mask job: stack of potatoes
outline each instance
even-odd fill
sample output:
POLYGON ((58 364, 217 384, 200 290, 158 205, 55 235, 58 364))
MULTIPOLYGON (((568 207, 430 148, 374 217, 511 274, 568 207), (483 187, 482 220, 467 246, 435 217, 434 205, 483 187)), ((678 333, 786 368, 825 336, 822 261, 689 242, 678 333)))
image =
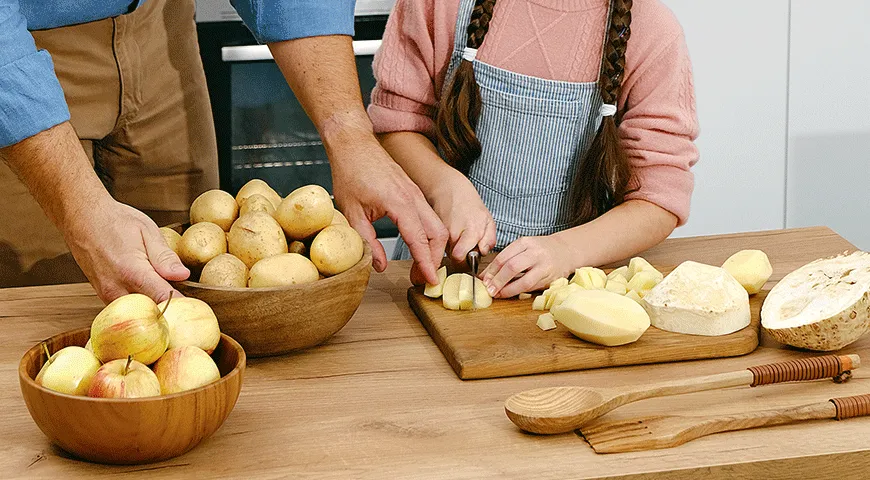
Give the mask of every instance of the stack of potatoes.
POLYGON ((211 286, 263 288, 310 283, 346 271, 361 260, 364 250, 362 239, 335 207, 327 191, 318 185, 309 185, 296 189, 283 199, 264 181, 255 179, 244 185, 235 197, 221 190, 210 190, 199 196, 190 207, 190 227, 181 235, 169 228, 160 228, 167 243, 194 275, 199 274, 199 282, 211 286))

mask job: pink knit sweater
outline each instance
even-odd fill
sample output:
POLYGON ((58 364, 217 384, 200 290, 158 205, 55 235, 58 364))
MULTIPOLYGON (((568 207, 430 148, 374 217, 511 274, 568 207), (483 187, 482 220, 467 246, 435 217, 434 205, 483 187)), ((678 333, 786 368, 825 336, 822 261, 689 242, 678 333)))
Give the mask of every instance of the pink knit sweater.
MULTIPOLYGON (((619 130, 640 187, 627 198, 647 200, 675 214, 682 225, 687 220, 694 181, 690 168, 697 162, 698 152, 693 142, 698 133, 691 65, 681 28, 671 12, 658 0, 633 0, 631 34, 626 55, 626 74, 618 107, 624 114, 619 130)), ((498 0, 488 34, 476 57, 482 62, 517 73, 554 80, 577 82, 592 82, 597 80, 607 19, 608 0, 498 0)), ((382 47, 375 58, 374 71, 377 81, 369 112, 377 132, 414 131, 432 136, 433 110, 441 91, 452 50, 459 0, 398 0, 388 23, 382 47)))

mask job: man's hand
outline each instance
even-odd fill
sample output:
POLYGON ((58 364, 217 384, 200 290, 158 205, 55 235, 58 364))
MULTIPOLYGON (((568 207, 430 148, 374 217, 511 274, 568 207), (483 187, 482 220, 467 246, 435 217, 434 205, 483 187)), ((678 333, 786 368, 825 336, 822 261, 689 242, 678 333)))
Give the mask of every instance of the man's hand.
MULTIPOLYGON (((75 259, 93 285, 99 297, 107 303, 127 293, 143 293, 159 303, 167 298, 173 289, 166 280, 179 281, 187 279, 190 272, 183 265, 177 256, 166 244, 157 226, 149 217, 138 210, 110 199, 105 205, 96 206, 90 214, 82 217, 78 221, 64 229, 66 240, 75 259)), ((176 290, 174 296, 182 296, 176 290)))
POLYGON ((417 269, 422 278, 417 279, 437 284, 436 271, 441 262, 447 239, 447 231, 417 186, 380 146, 372 135, 370 142, 347 144, 345 148, 336 149, 331 157, 334 190, 336 202, 351 224, 372 247, 374 268, 378 271, 383 271, 387 265, 386 253, 377 238, 372 222, 386 215, 395 222, 416 263, 417 269))
POLYGON ((172 289, 166 280, 184 280, 190 274, 174 253, 168 247, 154 222, 142 213, 111 198, 95 173, 70 123, 63 123, 0 151, 0 155, 25 184, 50 219, 61 231, 73 255, 103 301, 108 302, 124 294, 135 292, 146 294, 157 302, 165 300, 172 289))
POLYGON ((375 268, 381 272, 387 267, 386 256, 370 223, 386 215, 395 222, 417 263, 424 280, 433 283, 437 282, 436 270, 442 258, 447 236, 445 228, 429 206, 419 189, 381 147, 374 135, 371 123, 363 107, 355 59, 350 36, 335 35, 295 39, 269 44, 273 57, 296 96, 318 129, 328 154, 333 174, 334 195, 339 206, 351 224, 367 241, 373 250, 375 268))

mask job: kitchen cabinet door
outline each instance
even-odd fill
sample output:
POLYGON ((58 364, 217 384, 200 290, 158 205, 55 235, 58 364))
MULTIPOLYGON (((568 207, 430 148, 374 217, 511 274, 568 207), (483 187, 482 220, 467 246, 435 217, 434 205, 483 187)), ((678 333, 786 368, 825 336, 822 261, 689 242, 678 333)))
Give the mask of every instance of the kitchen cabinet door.
POLYGON ((788 177, 787 192, 787 226, 828 225, 860 248, 870 250, 870 196, 867 192, 870 184, 870 52, 870 31, 866 28, 870 15, 870 3, 865 0, 845 0, 837 2, 820 2, 813 0, 792 0, 788 177))
POLYGON ((701 158, 694 170, 696 181, 689 223, 675 231, 674 236, 686 236, 780 228, 784 227, 785 169, 786 146, 789 2, 785 0, 766 1, 744 0, 717 2, 690 0, 663 0, 673 11, 683 27, 693 65, 701 134, 697 142, 701 158))

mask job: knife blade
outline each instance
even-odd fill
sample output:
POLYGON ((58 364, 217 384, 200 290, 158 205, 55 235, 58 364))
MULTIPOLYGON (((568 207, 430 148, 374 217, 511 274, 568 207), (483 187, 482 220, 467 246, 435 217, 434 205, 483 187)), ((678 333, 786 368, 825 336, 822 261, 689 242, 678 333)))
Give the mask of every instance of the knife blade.
POLYGON ((467 253, 466 261, 472 272, 473 277, 472 290, 472 296, 473 306, 476 310, 476 285, 478 274, 480 254, 479 250, 476 248, 467 253))

